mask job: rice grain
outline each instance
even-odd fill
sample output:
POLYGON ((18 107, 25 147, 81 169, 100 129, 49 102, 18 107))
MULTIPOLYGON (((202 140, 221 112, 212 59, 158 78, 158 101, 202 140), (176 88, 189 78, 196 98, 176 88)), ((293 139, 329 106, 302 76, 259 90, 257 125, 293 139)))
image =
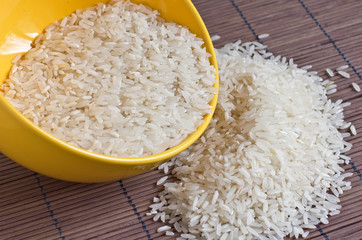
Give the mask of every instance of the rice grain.
POLYGON ((331 77, 335 76, 334 75, 333 71, 329 68, 326 68, 326 70, 327 74, 331 77))
POLYGON ((266 33, 264 34, 258 35, 258 38, 261 39, 266 38, 270 36, 271 35, 266 33))
POLYGON ((353 89, 357 92, 360 92, 361 90, 359 86, 359 85, 354 82, 352 84, 353 89))
POLYGON ((356 129, 354 125, 351 125, 350 128, 351 133, 354 135, 358 134, 357 133, 356 129))
POLYGON ((345 78, 350 78, 350 76, 347 72, 343 71, 337 71, 339 75, 340 75, 345 78))

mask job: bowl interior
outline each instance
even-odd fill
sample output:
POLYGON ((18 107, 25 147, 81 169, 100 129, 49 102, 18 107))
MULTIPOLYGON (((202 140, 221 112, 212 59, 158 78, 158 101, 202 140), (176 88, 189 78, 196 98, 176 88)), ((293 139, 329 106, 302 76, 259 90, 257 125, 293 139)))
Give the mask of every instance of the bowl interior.
MULTIPOLYGON (((12 60, 16 55, 26 53, 30 48, 30 46, 35 37, 41 33, 46 26, 72 13, 77 9, 81 9, 93 6, 99 3, 105 3, 109 0, 74 0, 70 1, 58 0, 14 0, 10 1, 4 0, 0 0, 0 5, 7 7, 0 10, 0 85, 5 80, 12 65, 12 60)), ((210 63, 214 65, 217 71, 217 64, 213 46, 206 28, 200 16, 190 0, 132 0, 132 2, 143 4, 159 11, 162 17, 168 21, 172 21, 188 27, 191 31, 204 40, 207 51, 211 54, 210 63)), ((204 118, 204 123, 199 127, 197 131, 190 135, 179 145, 170 149, 163 153, 146 157, 136 158, 141 161, 146 160, 151 161, 167 159, 184 150, 196 140, 203 132, 212 118, 212 114, 206 114, 204 118)), ((213 112, 215 110, 217 98, 217 93, 210 103, 213 112)), ((34 128, 39 130, 39 134, 48 134, 38 129, 34 124, 34 128)), ((0 101, 6 101, 1 95, 0 96, 0 101)), ((9 105, 13 112, 17 110, 9 105)), ((218 89, 218 82, 214 85, 218 89)), ((218 81, 218 72, 215 77, 218 81)), ((93 153, 89 156, 95 156, 93 153)), ((126 160, 129 158, 121 158, 126 160)), ((115 160, 114 158, 109 160, 115 160)))

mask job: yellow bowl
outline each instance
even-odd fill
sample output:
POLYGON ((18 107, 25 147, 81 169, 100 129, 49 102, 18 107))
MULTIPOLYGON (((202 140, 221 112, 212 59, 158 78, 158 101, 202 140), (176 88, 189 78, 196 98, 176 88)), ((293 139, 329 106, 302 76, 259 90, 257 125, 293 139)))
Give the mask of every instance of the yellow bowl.
MULTIPOLYGON (((39 173, 55 178, 69 181, 82 182, 105 182, 130 177, 152 169, 184 150, 200 137, 209 123, 213 114, 205 114, 204 122, 195 132, 191 134, 180 144, 160 154, 137 158, 117 158, 94 153, 75 147, 62 141, 42 130, 27 119, 8 102, 1 94, 0 97, 0 151, 15 161, 24 166, 39 173)), ((0 9, 0 85, 6 79, 11 66, 11 62, 15 55, 28 51, 31 43, 35 36, 42 32, 47 25, 68 15, 76 10, 93 6, 101 2, 108 2, 104 0, 74 0, 70 1, 58 0, 0 0, 0 6, 7 6, 0 9)), ((166 19, 188 27, 191 31, 204 40, 206 49, 211 55, 210 62, 217 69, 217 64, 213 46, 206 28, 196 9, 190 0, 133 0, 134 3, 141 3, 159 11, 162 17, 166 19)), ((214 112, 217 100, 217 93, 210 103, 214 112)), ((214 86, 218 88, 218 81, 214 86)), ((214 77, 218 80, 218 74, 214 77)))

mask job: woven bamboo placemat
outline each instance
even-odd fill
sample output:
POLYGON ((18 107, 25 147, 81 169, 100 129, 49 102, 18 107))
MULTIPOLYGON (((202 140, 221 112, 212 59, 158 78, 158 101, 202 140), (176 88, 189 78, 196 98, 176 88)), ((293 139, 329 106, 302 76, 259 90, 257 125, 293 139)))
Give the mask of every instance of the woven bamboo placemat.
MULTIPOLYGON (((299 66, 313 65, 312 70, 320 72, 321 76, 326 76, 324 70, 328 67, 333 69, 346 64, 351 67, 346 71, 351 75, 350 79, 336 77, 332 78, 338 84, 338 92, 332 95, 332 99, 342 99, 353 103, 345 109, 346 120, 351 121, 361 133, 348 139, 354 146, 348 154, 353 159, 349 165, 344 166, 347 172, 352 172, 352 189, 341 196, 342 214, 330 217, 328 225, 320 225, 308 235, 308 239, 355 240, 362 239, 362 154, 362 108, 361 93, 355 92, 351 86, 351 82, 362 83, 362 1, 355 0, 229 0, 193 0, 206 24, 211 35, 220 35, 221 39, 215 43, 215 47, 221 47, 226 43, 240 39, 245 42, 259 40, 268 45, 268 49, 275 54, 293 58, 299 66), (258 34, 269 33, 271 37, 264 39, 258 39, 258 34)), ((156 170, 135 177, 120 181, 100 184, 82 184, 65 182, 49 178, 27 170, 0 154, 0 239, 163 239, 175 239, 175 237, 166 237, 156 231, 163 223, 153 222, 152 217, 146 214, 154 196, 163 189, 155 184, 163 174, 156 170)))

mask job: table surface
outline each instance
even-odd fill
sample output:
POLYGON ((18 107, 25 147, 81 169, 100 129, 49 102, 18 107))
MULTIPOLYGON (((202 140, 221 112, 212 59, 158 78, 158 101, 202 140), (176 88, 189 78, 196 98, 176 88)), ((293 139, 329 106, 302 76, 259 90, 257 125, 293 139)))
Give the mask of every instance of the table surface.
MULTIPOLYGON (((327 77, 325 71, 327 67, 333 69, 346 64, 350 66, 346 71, 351 75, 350 79, 334 77, 338 91, 330 98, 349 101, 353 104, 345 109, 346 122, 351 120, 360 134, 347 138, 354 146, 347 154, 353 159, 349 165, 343 166, 347 172, 352 172, 352 189, 346 192, 341 198, 342 209, 340 214, 329 218, 330 224, 321 225, 310 233, 307 239, 355 240, 362 239, 362 151, 362 109, 361 92, 354 91, 350 83, 355 82, 361 86, 362 62, 362 1, 356 0, 203 0, 193 0, 195 5, 199 11, 211 35, 220 35, 221 39, 214 43, 216 48, 221 47, 225 44, 240 39, 244 42, 258 40, 257 36, 267 32, 271 36, 262 40, 275 55, 282 55, 293 59, 299 66, 313 65, 312 71, 318 71, 320 76, 327 77)), ((153 221, 151 216, 146 215, 153 198, 163 189, 155 183, 163 174, 156 169, 141 175, 120 181, 100 184, 80 184, 55 180, 30 171, 15 163, 0 153, 0 239, 154 239, 175 239, 175 237, 167 237, 155 230, 163 224, 153 221)))

